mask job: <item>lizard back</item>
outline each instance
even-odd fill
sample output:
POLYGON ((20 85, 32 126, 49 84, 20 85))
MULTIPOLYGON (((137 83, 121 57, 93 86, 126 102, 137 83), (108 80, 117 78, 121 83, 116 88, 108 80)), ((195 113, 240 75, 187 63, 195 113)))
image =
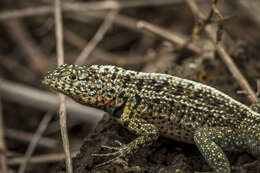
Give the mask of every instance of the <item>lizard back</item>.
POLYGON ((155 73, 147 73, 125 70, 120 68, 118 74, 120 83, 114 85, 116 86, 120 86, 121 89, 119 93, 123 92, 125 97, 127 97, 132 104, 129 106, 130 114, 138 116, 157 126, 160 130, 162 136, 189 143, 193 143, 193 136, 196 129, 205 126, 211 127, 218 126, 227 126, 235 128, 239 128, 239 125, 245 122, 249 124, 260 118, 259 114, 253 111, 245 105, 235 100, 229 96, 219 91, 212 87, 193 81, 165 74, 155 73))
POLYGON ((125 109, 127 109, 130 117, 138 116, 138 118, 144 119, 158 127, 161 135, 180 141, 189 143, 193 143, 193 137, 195 130, 201 127, 228 126, 235 129, 252 123, 260 119, 259 115, 243 104, 235 100, 229 96, 209 86, 189 80, 165 74, 157 73, 150 73, 138 72, 124 69, 119 67, 107 65, 93 65, 89 67, 83 66, 64 64, 51 73, 46 76, 44 80, 45 84, 71 97, 78 102, 90 106, 102 109, 111 113, 118 118, 122 115, 125 109))

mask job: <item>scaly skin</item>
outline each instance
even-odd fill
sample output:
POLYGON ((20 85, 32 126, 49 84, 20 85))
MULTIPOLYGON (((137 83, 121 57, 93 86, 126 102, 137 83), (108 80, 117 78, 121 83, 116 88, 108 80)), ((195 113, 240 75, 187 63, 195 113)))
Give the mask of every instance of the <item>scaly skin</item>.
MULTIPOLYGON (((43 81, 44 84, 56 90, 65 94, 80 103, 89 106, 99 108, 109 113, 122 125, 139 136, 129 144, 122 144, 118 141, 119 147, 106 147, 116 152, 105 154, 94 154, 94 156, 115 156, 115 158, 132 154, 138 151, 143 147, 147 147, 157 140, 160 135, 179 141, 196 144, 201 153, 215 173, 231 173, 230 162, 223 151, 230 151, 239 152, 246 151, 257 157, 260 157, 260 115, 248 107, 225 94, 211 87, 192 81, 164 74, 156 73, 146 73, 127 70, 115 66, 103 65, 94 65, 89 67, 76 65, 68 65, 64 64, 51 73, 47 74, 43 81)), ((111 163, 110 160, 100 165, 111 163)))

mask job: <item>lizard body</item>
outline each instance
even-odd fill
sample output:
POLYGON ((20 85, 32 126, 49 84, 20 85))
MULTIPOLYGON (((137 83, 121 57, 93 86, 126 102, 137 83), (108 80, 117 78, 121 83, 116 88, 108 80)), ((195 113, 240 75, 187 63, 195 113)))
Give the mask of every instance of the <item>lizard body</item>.
POLYGON ((245 105, 235 100, 229 96, 209 86, 189 80, 165 74, 137 72, 114 66, 104 65, 93 65, 89 67, 76 65, 68 65, 64 64, 49 74, 44 78, 43 83, 48 86, 71 97, 76 101, 82 104, 98 108, 108 112, 123 126, 139 136, 129 144, 122 144, 118 147, 109 147, 116 152, 105 154, 94 154, 97 156, 125 156, 137 152, 140 148, 148 146, 158 139, 159 135, 172 139, 196 145, 214 172, 220 172, 227 173, 231 172, 228 159, 223 151, 246 151, 256 156, 260 156, 260 114, 254 111, 245 105))

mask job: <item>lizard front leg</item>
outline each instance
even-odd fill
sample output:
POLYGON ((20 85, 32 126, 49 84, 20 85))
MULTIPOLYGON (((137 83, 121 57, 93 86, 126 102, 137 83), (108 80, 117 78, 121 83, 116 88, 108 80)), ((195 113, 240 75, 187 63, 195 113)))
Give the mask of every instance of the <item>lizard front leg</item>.
POLYGON ((230 173, 231 171, 230 164, 228 159, 226 155, 222 149, 224 149, 228 151, 233 151, 237 149, 237 147, 242 147, 242 143, 241 135, 240 135, 230 128, 228 127, 204 127, 199 129, 195 132, 194 139, 194 140, 199 150, 211 168, 212 168, 214 173, 230 173), (240 146, 236 145, 239 143, 240 146))
POLYGON ((125 157, 139 151, 140 148, 146 147, 150 145, 159 138, 159 129, 153 125, 142 119, 136 118, 124 118, 122 117, 127 117, 129 116, 124 116, 123 114, 121 119, 119 119, 120 124, 121 124, 129 130, 135 133, 135 134, 139 136, 134 140, 128 144, 122 144, 118 141, 116 141, 119 145, 119 147, 112 147, 106 146, 105 148, 111 149, 115 151, 115 152, 103 154, 93 154, 93 156, 103 157, 110 156, 115 156, 114 158, 98 165, 96 166, 102 166, 110 163, 114 160, 120 157, 125 157))

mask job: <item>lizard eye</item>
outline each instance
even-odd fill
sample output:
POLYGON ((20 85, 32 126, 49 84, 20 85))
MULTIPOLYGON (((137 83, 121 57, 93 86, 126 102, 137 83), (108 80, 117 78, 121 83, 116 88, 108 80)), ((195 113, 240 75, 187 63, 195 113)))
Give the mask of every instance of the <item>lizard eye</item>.
POLYGON ((77 78, 78 77, 74 74, 73 74, 70 76, 71 80, 76 80, 77 78))

